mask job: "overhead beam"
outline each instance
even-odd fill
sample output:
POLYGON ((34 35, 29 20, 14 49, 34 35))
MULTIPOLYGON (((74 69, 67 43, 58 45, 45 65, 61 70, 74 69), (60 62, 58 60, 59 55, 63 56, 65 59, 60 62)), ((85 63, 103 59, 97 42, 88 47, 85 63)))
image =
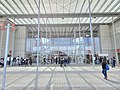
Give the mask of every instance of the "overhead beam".
MULTIPOLYGON (((72 18, 85 17, 89 17, 89 13, 57 13, 59 14, 53 13, 55 14, 40 14, 40 18, 72 18)), ((6 14, 4 15, 0 15, 0 18, 4 17, 15 18, 38 18, 38 14, 6 14)), ((120 15, 119 11, 118 13, 92 13, 91 16, 94 17, 115 17, 120 16, 120 15)))
MULTIPOLYGON (((78 24, 47 24, 47 27, 78 27, 80 25, 78 24)), ((37 27, 39 25, 37 24, 20 24, 15 26, 24 26, 33 27, 37 27)), ((109 23, 93 23, 92 25, 94 26, 99 25, 109 25, 109 23)), ((89 23, 81 23, 81 26, 89 26, 89 23)), ((42 28, 46 27, 46 24, 41 24, 41 28, 42 28)))

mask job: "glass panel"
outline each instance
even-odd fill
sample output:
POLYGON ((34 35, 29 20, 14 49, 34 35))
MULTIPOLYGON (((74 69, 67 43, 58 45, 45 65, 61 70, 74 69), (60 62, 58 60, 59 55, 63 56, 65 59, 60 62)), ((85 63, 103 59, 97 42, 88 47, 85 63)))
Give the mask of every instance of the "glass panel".
POLYGON ((94 8, 96 9, 92 12, 98 12, 98 11, 103 4, 104 0, 100 0, 100 1, 97 6, 97 8, 94 8))
POLYGON ((5 14, 1 9, 0 12, 1 14, 5 14))
POLYGON ((84 0, 78 0, 78 5, 76 9, 76 12, 74 13, 80 13, 80 9, 82 8, 82 3, 83 5, 84 0))
POLYGON ((0 8, 2 8, 7 14, 11 14, 5 7, 0 4, 0 8))
POLYGON ((109 6, 109 8, 107 8, 107 10, 105 12, 112 12, 113 11, 113 9, 116 10, 114 8, 115 8, 120 5, 118 5, 119 3, 118 3, 118 0, 114 0, 114 2, 109 6), (117 5, 116 5, 117 4, 117 5))
MULTIPOLYGON (((90 39, 91 41, 90 37, 82 38, 84 37, 78 38, 54 38, 48 39, 41 37, 43 38, 39 41, 43 41, 41 42, 40 43, 40 48, 39 46, 40 52, 43 55, 41 56, 46 56, 47 53, 47 57, 49 55, 54 55, 58 56, 56 55, 63 56, 69 56, 69 55, 71 56, 75 54, 76 57, 80 57, 80 54, 82 59, 83 57, 84 51, 86 56, 87 55, 91 49, 91 44, 89 43, 91 43, 90 39), (85 52, 84 50, 85 47, 85 52)), ((27 38, 26 41, 27 42, 26 45, 26 51, 29 52, 33 52, 31 53, 36 54, 37 50, 37 38, 27 38)), ((95 38, 94 39, 94 48, 95 48, 94 52, 96 53, 100 53, 99 38, 97 37, 95 38)))
POLYGON ((86 13, 87 7, 88 9, 89 4, 88 0, 86 0, 81 13, 86 13))
POLYGON ((115 6, 111 12, 120 12, 120 0, 118 4, 116 5, 118 6, 115 6))
MULTIPOLYGON (((111 1, 111 0, 106 0, 107 2, 104 3, 103 7, 100 10, 99 12, 106 12, 103 10, 106 9, 106 7, 110 7, 108 6, 111 1)), ((112 1, 113 1, 113 0, 112 1)))
POLYGON ((3 0, 1 1, 13 14, 17 14, 16 13, 9 5, 8 3, 7 5, 7 2, 3 0))

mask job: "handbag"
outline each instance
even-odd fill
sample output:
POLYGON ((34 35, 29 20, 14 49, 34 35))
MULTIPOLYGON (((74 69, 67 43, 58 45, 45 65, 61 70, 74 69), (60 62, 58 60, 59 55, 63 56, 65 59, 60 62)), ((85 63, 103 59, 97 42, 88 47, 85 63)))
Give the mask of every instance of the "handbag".
POLYGON ((106 65, 106 70, 110 70, 110 69, 107 63, 106 65))

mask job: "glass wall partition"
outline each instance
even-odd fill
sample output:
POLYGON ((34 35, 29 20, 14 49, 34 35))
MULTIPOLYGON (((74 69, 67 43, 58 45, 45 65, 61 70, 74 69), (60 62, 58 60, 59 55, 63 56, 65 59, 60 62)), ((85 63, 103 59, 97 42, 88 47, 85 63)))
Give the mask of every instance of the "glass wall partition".
MULTIPOLYGON (((82 38, 46 38, 48 39, 44 38, 41 38, 40 46, 39 48, 41 57, 44 57, 49 58, 50 56, 55 57, 57 57, 61 55, 68 56, 71 58, 72 62, 79 63, 86 63, 88 62, 84 60, 87 60, 88 55, 92 54, 91 53, 90 37, 84 37, 86 38, 80 37, 82 38)), ((27 38, 26 41, 26 52, 29 53, 33 53, 31 54, 35 56, 37 53, 37 40, 39 39, 35 38, 27 38)), ((95 53, 99 54, 100 52, 99 39, 100 38, 96 37, 94 39, 94 49, 95 47, 94 53, 95 53)))

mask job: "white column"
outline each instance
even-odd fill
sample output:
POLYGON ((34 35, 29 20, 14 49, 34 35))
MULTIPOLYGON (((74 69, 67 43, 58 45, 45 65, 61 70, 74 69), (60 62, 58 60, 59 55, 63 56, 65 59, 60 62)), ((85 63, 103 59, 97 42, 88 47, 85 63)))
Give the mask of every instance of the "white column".
POLYGON ((17 26, 16 25, 17 29, 15 32, 15 39, 14 52, 14 56, 16 56, 25 57, 26 52, 25 54, 26 44, 26 35, 27 29, 26 31, 26 26, 17 26))
POLYGON ((14 57, 14 46, 15 42, 14 44, 15 40, 15 30, 13 30, 12 41, 12 57, 14 57))
POLYGON ((82 55, 81 51, 82 53, 81 46, 82 46, 80 40, 81 36, 81 32, 80 27, 81 29, 80 22, 81 24, 80 18, 79 16, 79 45, 80 57, 80 63, 83 63, 83 59, 81 57, 81 53, 82 55))
POLYGON ((52 51, 51 48, 52 39, 51 36, 51 28, 50 30, 50 43, 49 41, 50 45, 50 59, 52 59, 51 52, 52 51))
MULTIPOLYGON (((67 49, 68 51, 68 46, 66 46, 66 54, 68 55, 67 49)), ((66 41, 67 39, 67 30, 65 34, 66 34, 66 41)), ((68 41, 67 40, 67 42, 68 42, 68 41)))
POLYGON ((46 19, 46 61, 47 59, 47 17, 46 19))
POLYGON ((32 32, 29 39, 30 39, 30 54, 31 52, 31 48, 32 44, 31 46, 32 42, 31 44, 32 36, 32 32))
POLYGON ((112 16, 112 27, 114 38, 114 43, 115 53, 117 64, 119 67, 119 62, 118 57, 117 50, 116 37, 115 28, 113 18, 112 16))
MULTIPOLYGON (((37 40, 37 71, 38 71, 38 64, 39 64, 38 61, 39 61, 39 47, 40 47, 40 42, 39 42, 39 39, 40 39, 40 0, 39 0, 39 3, 38 3, 39 5, 38 5, 39 7, 38 7, 38 35, 37 36, 38 36, 38 40, 37 40)), ((38 73, 38 72, 37 73, 38 73)), ((38 75, 38 74, 37 74, 38 75)))
POLYGON ((4 64, 3 75, 2 86, 2 90, 5 90, 6 77, 6 68, 7 58, 8 52, 9 40, 9 36, 10 28, 10 24, 8 22, 7 27, 6 31, 7 30, 6 40, 5 53, 4 60, 4 64))
POLYGON ((85 40, 85 30, 83 30, 83 61, 84 59, 86 64, 87 63, 85 59, 85 43, 86 45, 85 40))
MULTIPOLYGON (((4 51, 5 49, 6 30, 2 30, 0 29, 0 57, 2 57, 2 58, 4 57, 4 52, 6 52, 4 51)), ((5 21, 6 20, 6 18, 0 18, 0 24, 4 24, 5 21)), ((2 28, 0 27, 0 28, 2 28)))
POLYGON ((93 35, 92 24, 91 11, 91 3, 90 2, 92 1, 89 0, 89 13, 90 25, 90 29, 91 41, 91 49, 92 59, 93 69, 94 67, 94 48, 93 39, 93 35))
POLYGON ((5 43, 6 35, 6 31, 5 30, 1 30, 0 43, 0 57, 4 58, 2 57, 4 57, 4 54, 5 50, 4 52, 5 47, 5 43))
POLYGON ((108 25, 100 25, 99 35, 100 37, 100 46, 101 54, 107 54, 111 57, 113 52, 112 49, 112 45, 113 45, 111 41, 111 39, 110 30, 108 25))

